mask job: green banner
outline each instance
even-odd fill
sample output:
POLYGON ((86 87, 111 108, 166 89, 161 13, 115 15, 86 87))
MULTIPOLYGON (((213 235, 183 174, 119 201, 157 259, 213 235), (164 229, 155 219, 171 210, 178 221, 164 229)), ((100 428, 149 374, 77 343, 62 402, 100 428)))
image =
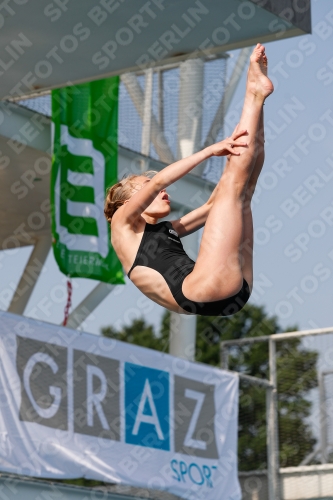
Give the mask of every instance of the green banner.
POLYGON ((117 141, 119 76, 79 85, 68 87, 52 91, 52 136, 53 149, 51 183, 51 203, 53 246, 55 258, 62 272, 72 277, 84 277, 114 284, 124 283, 122 267, 110 243, 110 229, 103 212, 106 188, 117 182, 117 168, 118 150, 117 141))

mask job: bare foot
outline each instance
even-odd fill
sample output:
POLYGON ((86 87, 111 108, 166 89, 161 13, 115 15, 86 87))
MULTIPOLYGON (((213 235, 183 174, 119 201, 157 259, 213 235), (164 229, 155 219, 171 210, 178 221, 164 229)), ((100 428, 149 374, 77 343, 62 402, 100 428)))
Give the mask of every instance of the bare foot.
POLYGON ((262 45, 258 43, 254 49, 252 54, 250 58, 250 64, 248 72, 247 89, 256 96, 264 98, 264 99, 274 91, 274 87, 271 81, 267 76, 267 57, 265 53, 265 49, 262 45))

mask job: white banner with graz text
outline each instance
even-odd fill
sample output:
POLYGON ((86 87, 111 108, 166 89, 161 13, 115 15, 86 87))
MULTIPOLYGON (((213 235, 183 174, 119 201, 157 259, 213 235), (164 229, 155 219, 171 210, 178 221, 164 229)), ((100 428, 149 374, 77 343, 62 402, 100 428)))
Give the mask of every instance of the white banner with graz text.
POLYGON ((241 496, 237 473, 238 375, 207 366, 182 360, 166 354, 99 336, 79 332, 7 313, 0 313, 0 469, 7 472, 37 477, 62 479, 82 477, 155 489, 163 489, 187 499, 224 500, 239 500, 241 496))

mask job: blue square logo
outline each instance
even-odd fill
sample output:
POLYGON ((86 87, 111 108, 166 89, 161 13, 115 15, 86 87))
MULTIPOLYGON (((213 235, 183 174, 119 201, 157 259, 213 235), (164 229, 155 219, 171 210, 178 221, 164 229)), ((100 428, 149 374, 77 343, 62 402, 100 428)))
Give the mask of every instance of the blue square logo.
POLYGON ((149 368, 130 363, 125 363, 125 437, 126 443, 155 448, 170 451, 169 403, 169 373, 165 371, 149 368))

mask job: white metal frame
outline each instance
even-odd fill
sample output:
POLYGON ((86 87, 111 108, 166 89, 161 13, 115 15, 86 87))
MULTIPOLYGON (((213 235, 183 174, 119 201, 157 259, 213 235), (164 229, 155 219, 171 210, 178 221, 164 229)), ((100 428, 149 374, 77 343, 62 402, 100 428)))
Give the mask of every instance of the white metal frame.
POLYGON ((320 400, 320 444, 317 451, 320 451, 321 459, 322 464, 326 464, 328 459, 327 455, 328 449, 328 439, 327 418, 326 397, 325 390, 325 386, 324 382, 325 376, 333 374, 333 370, 326 370, 319 373, 318 376, 319 396, 320 400))
POLYGON ((38 279, 48 255, 51 245, 51 235, 41 237, 35 241, 35 244, 13 296, 10 304, 8 308, 8 312, 23 315, 24 312, 38 279))
POLYGON ((146 156, 149 156, 150 152, 151 133, 152 111, 152 104, 153 82, 153 69, 151 68, 146 70, 145 79, 144 102, 143 108, 142 125, 142 130, 141 153, 146 156))

